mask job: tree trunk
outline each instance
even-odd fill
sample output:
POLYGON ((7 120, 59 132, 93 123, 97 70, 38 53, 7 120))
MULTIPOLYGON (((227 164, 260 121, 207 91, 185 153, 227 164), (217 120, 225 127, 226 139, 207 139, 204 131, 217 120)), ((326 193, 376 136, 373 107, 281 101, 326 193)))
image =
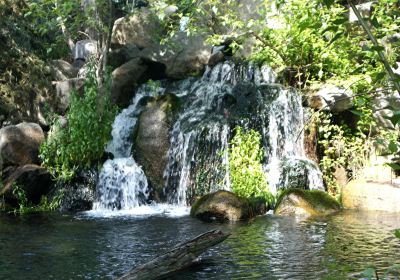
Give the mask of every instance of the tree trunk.
POLYGON ((213 246, 225 240, 230 235, 218 230, 213 230, 200 235, 191 240, 183 243, 171 250, 142 265, 141 265, 122 276, 119 280, 133 280, 137 279, 144 280, 159 279, 167 276, 175 272, 191 266, 198 256, 213 246))

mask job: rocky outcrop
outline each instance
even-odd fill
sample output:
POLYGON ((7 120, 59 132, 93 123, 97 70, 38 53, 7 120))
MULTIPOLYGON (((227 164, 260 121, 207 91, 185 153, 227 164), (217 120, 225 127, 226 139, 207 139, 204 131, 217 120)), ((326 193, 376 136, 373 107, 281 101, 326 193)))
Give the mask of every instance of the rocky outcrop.
POLYGON ((138 12, 132 15, 116 20, 113 31, 112 38, 112 49, 110 53, 110 63, 115 69, 112 76, 113 80, 113 87, 112 91, 113 99, 119 104, 127 104, 118 100, 130 100, 133 94, 136 85, 151 79, 155 80, 164 78, 177 79, 182 79, 192 75, 201 74, 208 62, 211 55, 211 47, 205 43, 205 38, 201 36, 187 36, 186 32, 179 32, 169 39, 169 42, 165 44, 160 44, 159 39, 165 30, 162 29, 157 17, 150 11, 146 8, 141 8, 138 12))
POLYGON ((156 198, 159 198, 163 193, 164 180, 163 173, 167 164, 167 154, 170 144, 170 132, 173 122, 174 113, 176 112, 178 100, 176 96, 170 94, 164 96, 157 100, 148 103, 146 107, 139 117, 137 135, 135 140, 136 146, 136 158, 139 164, 142 165, 144 171, 153 189, 155 190, 156 198))
POLYGON ((349 89, 342 88, 331 84, 326 84, 321 86, 319 90, 311 95, 308 100, 308 105, 312 108, 319 110, 328 110, 337 113, 342 112, 349 109, 353 106, 352 91, 349 89))
POLYGON ((29 164, 15 168, 11 168, 11 170, 8 170, 9 175, 5 178, 3 187, 0 190, 0 197, 4 198, 6 204, 14 207, 18 206, 21 198, 18 197, 18 195, 14 194, 16 192, 15 187, 22 191, 27 201, 34 204, 38 204, 40 201, 42 196, 48 193, 52 186, 52 180, 51 176, 46 169, 37 165, 29 164))
POLYGON ((129 61, 116 69, 112 73, 112 82, 111 97, 113 101, 117 104, 124 104, 128 103, 134 93, 134 89, 138 82, 142 80, 146 71, 148 67, 141 58, 136 58, 129 61))
POLYGON ((399 93, 395 92, 386 92, 375 95, 372 101, 373 115, 377 123, 377 127, 385 128, 394 129, 393 123, 389 119, 393 117, 393 110, 400 110, 400 97, 399 93))
POLYGON ((74 90, 78 92, 84 91, 83 90, 84 82, 84 78, 71 78, 73 79, 68 79, 60 81, 55 82, 57 99, 56 107, 58 112, 64 113, 68 108, 70 104, 71 95, 74 90))
POLYGON ((38 153, 40 145, 44 140, 44 134, 42 129, 37 123, 24 123, 26 122, 15 125, 11 125, 0 129, 0 171, 6 166, 10 165, 19 166, 32 163, 39 163, 38 153))
POLYGON ((369 182, 362 180, 355 180, 346 185, 342 190, 342 201, 344 208, 348 209, 365 210, 396 212, 400 213, 400 186, 387 183, 381 183, 369 182))
POLYGON ((137 48, 142 49, 153 46, 158 42, 157 38, 161 35, 162 29, 161 25, 159 22, 157 16, 148 9, 144 7, 140 9, 137 13, 131 14, 130 16, 121 18, 116 20, 114 24, 111 43, 115 46, 131 45, 135 45, 137 48))
POLYGON ((205 221, 220 221, 218 222, 231 221, 246 220, 259 215, 265 214, 267 209, 265 200, 261 199, 252 201, 248 199, 239 197, 235 194, 231 192, 223 190, 219 190, 219 191, 206 195, 202 197, 194 203, 191 209, 190 215, 205 221))
POLYGON ((324 215, 333 213, 340 210, 340 206, 338 202, 326 193, 322 191, 315 190, 289 189, 284 191, 278 199, 275 210, 275 214, 284 216, 289 215, 303 215, 307 216, 314 215, 324 215))
POLYGON ((50 69, 53 80, 57 81, 61 81, 69 79, 76 78, 78 71, 79 70, 69 63, 63 60, 53 60, 50 65, 50 69))

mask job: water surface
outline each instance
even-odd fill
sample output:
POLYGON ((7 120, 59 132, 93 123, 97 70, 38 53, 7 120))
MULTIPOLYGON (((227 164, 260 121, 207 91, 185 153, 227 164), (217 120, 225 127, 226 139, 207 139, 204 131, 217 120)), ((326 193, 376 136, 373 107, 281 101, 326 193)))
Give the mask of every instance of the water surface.
POLYGON ((400 215, 377 212, 369 213, 347 211, 328 217, 303 220, 293 217, 278 217, 271 215, 261 216, 249 222, 223 225, 205 223, 189 217, 145 216, 117 216, 107 218, 91 217, 85 214, 72 215, 50 214, 41 214, 22 216, 0 215, 0 279, 111 279, 171 248, 176 244, 209 230, 218 229, 231 233, 230 237, 223 243, 211 249, 203 255, 199 265, 178 274, 170 279, 346 279, 350 275, 372 266, 377 267, 381 275, 391 266, 400 264, 400 242, 393 236, 393 230, 400 227, 400 215))

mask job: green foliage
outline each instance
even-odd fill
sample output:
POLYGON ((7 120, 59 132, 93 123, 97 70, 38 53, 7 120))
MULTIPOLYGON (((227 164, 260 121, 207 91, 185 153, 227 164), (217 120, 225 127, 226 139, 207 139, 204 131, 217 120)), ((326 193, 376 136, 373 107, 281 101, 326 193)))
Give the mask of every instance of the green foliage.
POLYGON ((396 229, 394 233, 396 238, 400 239, 400 229, 396 229))
POLYGON ((14 214, 25 214, 41 212, 53 211, 59 208, 64 194, 63 192, 59 192, 52 200, 53 201, 49 202, 46 196, 42 196, 39 204, 37 205, 32 204, 27 198, 25 192, 19 185, 14 183, 12 187, 12 192, 14 196, 17 200, 19 207, 18 209, 14 209, 14 214))
POLYGON ((46 142, 41 146, 40 155, 43 163, 56 178, 67 180, 72 178, 77 167, 88 167, 94 162, 102 157, 105 146, 110 138, 112 125, 117 109, 110 100, 110 77, 108 77, 104 94, 99 94, 97 81, 94 75, 94 70, 92 67, 88 72, 84 87, 84 95, 80 96, 76 91, 72 93, 71 101, 69 110, 66 116, 67 124, 67 128, 62 128, 59 121, 55 122, 46 142))
POLYGON ((262 161, 263 153, 260 143, 261 137, 257 131, 251 130, 244 132, 241 127, 235 127, 235 135, 230 143, 229 154, 229 166, 232 189, 237 195, 248 198, 253 197, 263 197, 271 205, 273 201, 273 197, 268 189, 267 180, 262 168, 261 159, 262 161))

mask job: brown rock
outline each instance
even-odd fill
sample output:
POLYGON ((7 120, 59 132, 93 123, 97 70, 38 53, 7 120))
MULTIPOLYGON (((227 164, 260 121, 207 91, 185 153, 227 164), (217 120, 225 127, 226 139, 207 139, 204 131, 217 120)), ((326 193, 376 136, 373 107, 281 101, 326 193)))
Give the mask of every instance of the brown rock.
POLYGON ((369 182, 362 180, 353 180, 342 189, 342 200, 344 208, 350 209, 363 210, 375 210, 391 212, 396 212, 400 213, 400 187, 389 183, 379 183, 369 182))
POLYGON ((247 220, 257 215, 265 214, 267 209, 265 200, 261 199, 251 201, 245 198, 239 197, 235 194, 231 192, 223 190, 219 190, 219 191, 206 195, 202 197, 194 203, 191 209, 190 215, 205 221, 213 221, 215 220, 220 222, 229 221, 247 220))
POLYGON ((11 125, 0 129, 0 172, 4 166, 11 165, 19 166, 32 163, 39 163, 38 153, 40 145, 44 140, 44 134, 42 129, 37 123, 28 123, 24 122, 17 125, 11 125))
POLYGON ((289 215, 303 215, 307 216, 314 215, 324 215, 333 213, 340 210, 340 205, 335 199, 331 197, 325 192, 317 190, 289 189, 283 192, 278 200, 275 210, 275 214, 284 216, 289 215))
POLYGON ((36 204, 40 202, 42 196, 48 193, 51 187, 52 181, 51 176, 46 169, 37 165, 29 164, 16 168, 4 181, 4 185, 2 189, 0 189, 0 197, 4 197, 6 203, 15 206, 18 204, 18 199, 13 193, 13 189, 16 185, 23 191, 27 201, 36 204))

